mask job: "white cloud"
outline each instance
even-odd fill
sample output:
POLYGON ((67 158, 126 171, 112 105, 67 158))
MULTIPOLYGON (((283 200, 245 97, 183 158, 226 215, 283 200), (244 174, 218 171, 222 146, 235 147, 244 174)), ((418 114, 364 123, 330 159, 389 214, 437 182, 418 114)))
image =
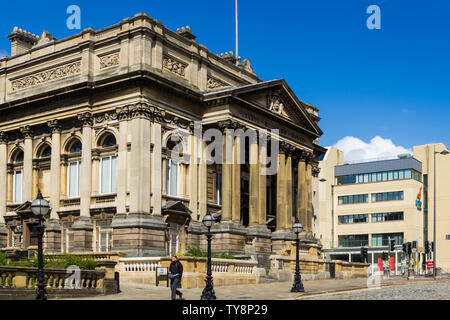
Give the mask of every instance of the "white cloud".
POLYGON ((407 149, 401 146, 397 146, 393 144, 392 140, 383 138, 379 136, 374 137, 368 144, 360 139, 351 136, 347 136, 339 140, 334 146, 336 148, 344 152, 344 162, 353 161, 374 160, 378 158, 397 157, 399 154, 412 153, 412 149, 407 149))

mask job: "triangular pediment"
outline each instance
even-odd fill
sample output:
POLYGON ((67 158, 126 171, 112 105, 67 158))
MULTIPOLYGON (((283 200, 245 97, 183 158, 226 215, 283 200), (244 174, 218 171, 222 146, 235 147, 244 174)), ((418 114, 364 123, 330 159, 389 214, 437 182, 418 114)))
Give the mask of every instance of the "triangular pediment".
POLYGON ((261 110, 265 111, 266 115, 274 118, 279 121, 283 121, 298 126, 316 136, 319 137, 323 134, 317 123, 319 118, 314 116, 308 111, 308 105, 299 100, 284 80, 273 80, 275 81, 264 82, 225 90, 215 93, 207 94, 207 99, 222 98, 228 95, 246 103, 257 112, 261 110))

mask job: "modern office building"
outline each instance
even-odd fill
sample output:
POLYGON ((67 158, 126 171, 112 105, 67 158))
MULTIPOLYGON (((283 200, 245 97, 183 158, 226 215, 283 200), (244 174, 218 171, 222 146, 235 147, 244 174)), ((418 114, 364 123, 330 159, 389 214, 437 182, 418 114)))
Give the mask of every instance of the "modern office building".
POLYGON ((318 175, 318 156, 325 151, 317 142, 320 135, 318 109, 299 100, 284 80, 264 81, 258 78, 247 59, 242 61, 231 53, 217 55, 195 41, 196 37, 187 26, 174 32, 146 14, 139 14, 101 30, 87 29, 66 39, 56 39, 47 32, 38 37, 16 27, 10 35, 11 55, 0 60, 0 247, 27 249, 36 245, 36 235, 33 231, 37 221, 31 214, 30 203, 40 190, 53 209, 46 219, 45 250, 49 252, 91 252, 122 251, 131 256, 164 256, 182 252, 188 244, 203 244, 205 229, 201 221, 209 209, 220 222, 212 228, 215 235, 214 251, 239 255, 254 253, 267 256, 280 250, 295 237, 292 230, 295 214, 299 215, 304 228, 301 238, 304 245, 319 246, 313 236, 312 179, 318 175), (279 144, 274 162, 278 169, 276 175, 261 175, 261 155, 268 157, 268 148, 238 134, 228 135, 229 130, 248 131, 248 129, 267 132, 279 144), (209 129, 215 129, 215 140, 236 159, 242 146, 246 154, 244 163, 209 163, 205 149, 208 142, 201 137, 209 129), (173 151, 181 145, 180 158, 173 158, 173 151), (278 135, 266 131, 279 129, 278 135))
MULTIPOLYGON (((389 239, 394 239, 397 246, 396 250, 389 256, 396 257, 397 269, 401 269, 401 263, 405 258, 400 246, 405 242, 417 241, 417 271, 422 271, 426 258, 424 254, 424 242, 433 240, 433 218, 432 201, 434 189, 430 184, 433 173, 433 150, 441 151, 446 148, 442 144, 414 147, 414 155, 404 154, 395 158, 352 163, 344 163, 344 153, 334 147, 329 148, 320 164, 319 207, 320 230, 319 235, 327 256, 339 260, 361 261, 360 247, 367 247, 369 262, 376 263, 383 253, 389 251, 389 239)), ((450 266, 449 215, 445 208, 450 208, 450 157, 438 154, 437 217, 437 266, 449 271, 450 266)))

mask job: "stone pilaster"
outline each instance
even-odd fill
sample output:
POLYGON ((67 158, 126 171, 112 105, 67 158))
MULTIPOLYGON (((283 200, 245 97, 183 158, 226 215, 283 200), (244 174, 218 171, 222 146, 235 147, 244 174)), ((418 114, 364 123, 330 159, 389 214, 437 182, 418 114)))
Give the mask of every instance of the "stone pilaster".
POLYGON ((307 207, 307 212, 306 217, 307 215, 306 231, 308 232, 312 232, 312 180, 312 166, 310 162, 306 164, 306 187, 307 203, 306 201, 307 207))
POLYGON ((189 137, 190 155, 189 178, 189 190, 190 188, 189 208, 193 215, 194 219, 196 219, 197 215, 200 215, 198 208, 198 159, 199 161, 198 148, 199 150, 197 138, 194 134, 189 137))
POLYGON ((293 185, 292 178, 293 174, 292 167, 292 158, 291 154, 287 154, 286 165, 285 177, 286 185, 286 197, 285 201, 286 205, 285 212, 285 228, 288 230, 292 230, 293 220, 293 185))
POLYGON ((259 203, 258 199, 259 193, 259 164, 258 145, 256 141, 250 141, 249 148, 250 154, 249 161, 250 159, 249 192, 249 226, 259 225, 259 203))
POLYGON ((229 149, 233 142, 232 139, 232 135, 226 134, 223 138, 223 150, 222 173, 222 222, 232 221, 232 164, 226 162, 227 149, 229 149))
POLYGON ((7 236, 8 232, 5 226, 5 220, 4 218, 6 214, 7 189, 7 147, 6 143, 7 143, 6 135, 4 132, 0 132, 0 248, 3 248, 7 246, 7 236))
POLYGON ((152 108, 145 103, 139 103, 129 106, 131 133, 131 143, 130 168, 134 168, 130 173, 130 209, 128 215, 120 214, 116 215, 111 225, 113 229, 113 250, 125 252, 129 256, 165 256, 165 235, 166 225, 161 214, 161 124, 153 123, 151 129, 152 108), (153 208, 153 214, 150 214, 150 204, 153 208), (151 155, 151 142, 153 142, 153 151, 151 155), (152 191, 152 197, 149 196, 152 191))
POLYGON ((82 173, 81 182, 80 217, 73 223, 72 228, 74 231, 74 235, 73 252, 93 252, 93 225, 91 221, 90 208, 91 203, 92 181, 92 129, 93 121, 92 114, 86 111, 85 113, 79 114, 78 117, 82 124, 82 158, 81 169, 82 173))
POLYGON ((232 221, 236 223, 240 223, 241 207, 241 164, 243 163, 243 159, 241 159, 241 138, 238 134, 234 139, 233 152, 233 156, 234 156, 233 160, 232 169, 232 221))
POLYGON ((285 163, 286 156, 284 150, 280 150, 279 156, 279 160, 277 178, 277 201, 276 224, 276 229, 277 231, 285 229, 285 214, 284 216, 285 208, 285 195, 286 191, 285 184, 285 163))
POLYGON ((50 204, 52 209, 50 219, 58 219, 58 213, 60 206, 60 190, 61 170, 61 124, 59 120, 53 120, 48 122, 48 125, 52 131, 51 166, 51 181, 53 182, 50 186, 50 204))
POLYGON ((129 112, 128 107, 124 107, 116 110, 117 115, 118 113, 119 125, 118 150, 117 169, 117 197, 116 201, 117 209, 117 214, 126 214, 127 185, 127 180, 128 172, 127 168, 128 140, 128 126, 129 112))
POLYGON ((32 139, 33 135, 30 126, 25 126, 20 129, 24 137, 24 162, 23 175, 22 198, 22 202, 34 200, 33 193, 33 161, 32 163, 33 156, 32 139))

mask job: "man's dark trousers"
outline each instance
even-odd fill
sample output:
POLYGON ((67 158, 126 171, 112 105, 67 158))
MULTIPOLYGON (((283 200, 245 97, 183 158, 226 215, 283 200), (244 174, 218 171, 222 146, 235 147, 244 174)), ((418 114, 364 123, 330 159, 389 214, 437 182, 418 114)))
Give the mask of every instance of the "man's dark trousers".
POLYGON ((181 292, 177 290, 179 286, 181 280, 179 276, 176 276, 172 281, 171 285, 171 289, 172 293, 171 294, 171 298, 172 300, 176 300, 176 295, 180 296, 181 298, 181 292))

